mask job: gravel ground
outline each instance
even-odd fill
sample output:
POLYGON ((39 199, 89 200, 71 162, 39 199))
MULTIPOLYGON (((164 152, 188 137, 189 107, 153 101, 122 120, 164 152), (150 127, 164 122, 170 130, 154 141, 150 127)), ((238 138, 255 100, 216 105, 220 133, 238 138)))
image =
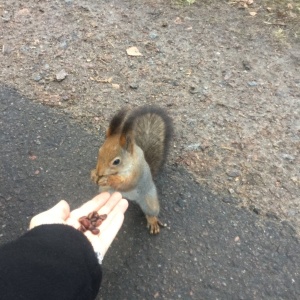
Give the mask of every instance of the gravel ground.
POLYGON ((188 169, 200 184, 230 203, 249 208, 258 214, 291 221, 299 233, 300 227, 299 186, 300 180, 299 157, 300 40, 299 1, 197 1, 190 6, 174 1, 151 0, 135 1, 47 0, 33 1, 2 0, 0 6, 0 58, 0 81, 15 88, 30 99, 54 107, 69 115, 92 133, 103 132, 111 115, 123 106, 134 107, 147 103, 160 105, 167 108, 174 121, 176 134, 168 166, 182 166, 188 169), (128 55, 127 50, 131 47, 136 47, 141 55, 137 56, 128 55))

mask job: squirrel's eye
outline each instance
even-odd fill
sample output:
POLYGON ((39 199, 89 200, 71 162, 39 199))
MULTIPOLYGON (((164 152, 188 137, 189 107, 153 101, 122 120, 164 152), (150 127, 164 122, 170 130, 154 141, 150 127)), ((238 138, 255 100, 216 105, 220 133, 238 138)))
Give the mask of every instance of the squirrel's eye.
POLYGON ((121 161, 119 158, 117 158, 113 161, 113 165, 119 165, 121 161))

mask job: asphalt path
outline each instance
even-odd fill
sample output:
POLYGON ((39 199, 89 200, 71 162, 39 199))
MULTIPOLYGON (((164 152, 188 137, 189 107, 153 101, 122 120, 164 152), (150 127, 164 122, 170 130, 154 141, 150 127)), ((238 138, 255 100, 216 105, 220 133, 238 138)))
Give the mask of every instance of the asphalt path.
MULTIPOLYGON (((103 263, 104 277, 98 299, 112 300, 121 299, 209 299, 300 299, 300 251, 299 238, 290 224, 279 220, 260 216, 245 208, 239 208, 234 199, 217 197, 197 184, 189 174, 180 165, 167 166, 157 181, 161 202, 161 219, 169 225, 157 236, 152 236, 147 232, 145 219, 139 208, 131 203, 122 229, 110 249, 103 263)), ((90 182, 89 173, 95 164, 98 147, 103 139, 103 133, 95 135, 60 111, 30 101, 12 89, 0 84, 0 245, 16 238, 26 231, 31 216, 52 206, 60 199, 66 199, 74 209, 97 193, 97 187, 90 182)))

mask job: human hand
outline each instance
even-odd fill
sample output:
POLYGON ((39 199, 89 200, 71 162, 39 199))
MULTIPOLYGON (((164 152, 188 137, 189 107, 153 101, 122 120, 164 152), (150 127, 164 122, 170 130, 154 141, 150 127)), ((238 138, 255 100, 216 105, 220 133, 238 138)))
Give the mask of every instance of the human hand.
POLYGON ((45 224, 64 224, 72 226, 76 229, 80 229, 79 217, 86 216, 93 211, 97 211, 99 215, 107 214, 107 219, 98 227, 100 232, 97 236, 88 231, 83 234, 90 240, 95 252, 100 252, 103 258, 104 257, 109 247, 117 234, 123 223, 124 218, 124 214, 128 206, 128 201, 122 198, 121 194, 116 192, 111 195, 106 192, 98 195, 91 200, 82 205, 80 208, 70 211, 70 205, 64 200, 62 200, 52 208, 33 217, 29 227, 31 229, 37 226, 45 224))

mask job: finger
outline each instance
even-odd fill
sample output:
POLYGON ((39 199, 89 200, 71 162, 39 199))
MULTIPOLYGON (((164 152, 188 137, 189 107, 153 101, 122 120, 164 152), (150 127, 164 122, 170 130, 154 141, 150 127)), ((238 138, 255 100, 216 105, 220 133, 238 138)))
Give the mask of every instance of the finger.
POLYGON ((48 210, 41 213, 33 217, 30 222, 29 229, 31 229, 36 226, 44 224, 59 223, 64 223, 67 218, 69 217, 70 213, 70 209, 69 204, 64 200, 62 200, 53 207, 48 210))
POLYGON ((106 229, 101 232, 99 238, 100 252, 104 258, 104 256, 108 249, 115 238, 123 223, 124 219, 124 214, 121 212, 119 212, 114 215, 114 218, 110 221, 110 226, 106 227, 106 229))
POLYGON ((128 207, 128 201, 125 199, 121 199, 115 206, 112 210, 108 215, 106 220, 102 222, 102 224, 98 227, 100 230, 100 232, 104 232, 104 231, 109 229, 112 225, 115 219, 115 216, 120 213, 124 214, 128 207))
POLYGON ((105 205, 101 207, 98 211, 99 216, 100 215, 105 214, 109 215, 109 214, 114 208, 122 199, 122 195, 118 192, 114 192, 109 199, 105 204, 105 205))
POLYGON ((98 210, 109 200, 110 196, 110 194, 106 192, 98 195, 91 200, 87 202, 80 207, 76 209, 71 212, 70 217, 76 219, 77 221, 80 217, 85 216, 86 216, 93 211, 97 211, 98 210))
POLYGON ((124 219, 124 214, 128 207, 128 201, 124 199, 121 199, 113 209, 108 215, 107 219, 99 226, 100 231, 99 236, 99 238, 95 247, 98 247, 101 254, 102 254, 103 258, 114 239, 123 223, 124 219))
POLYGON ((52 208, 45 212, 46 213, 52 214, 54 216, 63 220, 65 220, 69 217, 70 213, 70 207, 68 203, 64 200, 62 200, 58 203, 52 208))
POLYGON ((67 219, 70 213, 70 209, 69 204, 64 200, 62 200, 59 202, 54 206, 48 210, 43 212, 37 216, 45 215, 54 216, 60 219, 64 219, 63 220, 67 219))

